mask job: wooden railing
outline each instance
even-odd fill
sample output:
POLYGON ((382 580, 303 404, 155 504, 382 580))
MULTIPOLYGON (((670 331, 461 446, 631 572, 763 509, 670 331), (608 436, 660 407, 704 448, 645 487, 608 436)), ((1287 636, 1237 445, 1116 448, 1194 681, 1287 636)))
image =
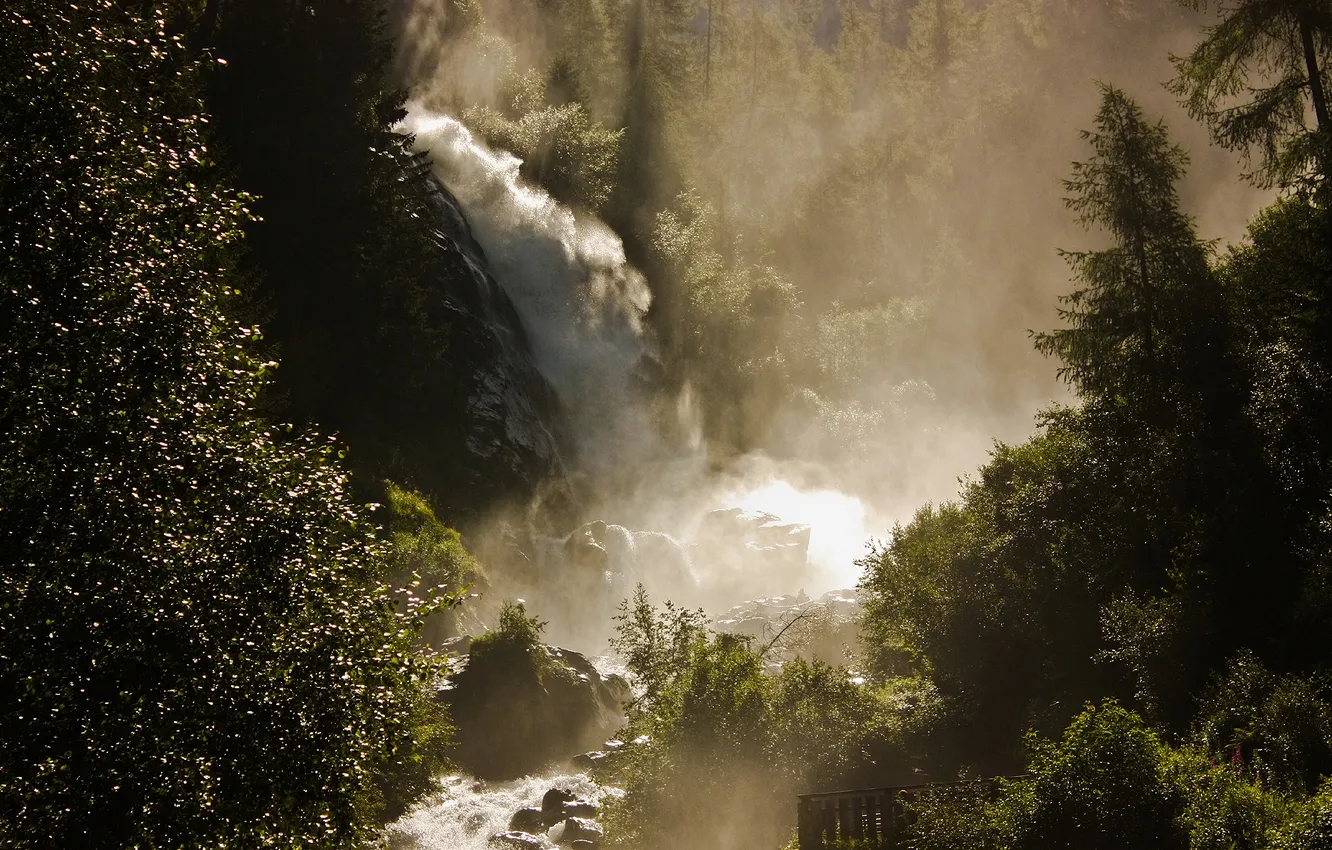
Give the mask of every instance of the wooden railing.
POLYGON ((914 821, 912 804, 923 789, 972 786, 984 789, 991 796, 997 788, 999 778, 989 780, 976 780, 806 794, 798 796, 798 837, 801 850, 823 850, 837 841, 865 841, 872 847, 894 848, 903 845, 909 827, 914 821))

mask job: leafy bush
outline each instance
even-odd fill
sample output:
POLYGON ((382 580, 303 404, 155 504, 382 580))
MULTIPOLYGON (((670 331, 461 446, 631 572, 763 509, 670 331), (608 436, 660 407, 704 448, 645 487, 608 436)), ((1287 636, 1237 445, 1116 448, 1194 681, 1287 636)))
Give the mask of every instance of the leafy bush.
MULTIPOLYGON (((423 494, 405 489, 391 482, 385 482, 385 498, 388 510, 389 554, 388 564, 390 584, 413 592, 421 586, 440 589, 446 592, 460 594, 470 586, 485 579, 481 565, 465 548, 459 533, 440 522, 423 494)), ((458 609, 450 609, 431 616, 426 623, 422 638, 428 643, 434 643, 457 631, 458 609)))
POLYGON ((1090 706, 1067 728, 1061 741, 1049 741, 1031 733, 1027 739, 1030 779, 1009 788, 996 809, 996 822, 1010 829, 1015 846, 1030 850, 1076 846, 1089 850, 1130 847, 1166 848, 1182 844, 1175 820, 1182 798, 1169 776, 1170 749, 1138 716, 1109 701, 1098 708, 1090 706))
POLYGON ((867 767, 878 772, 885 768, 867 763, 867 753, 901 758, 901 728, 893 728, 888 707, 901 708, 838 667, 798 660, 788 663, 777 677, 764 674, 764 659, 744 638, 728 634, 704 635, 699 614, 670 607, 656 609, 641 591, 623 605, 615 646, 631 655, 631 670, 650 683, 652 695, 631 707, 631 735, 648 735, 649 745, 629 749, 613 780, 625 787, 626 795, 608 810, 608 838, 616 846, 640 848, 706 846, 730 849, 777 844, 792 825, 790 804, 794 795, 825 785, 869 781, 867 767))
POLYGON ((1282 801, 1229 765, 1213 765, 1200 750, 1171 748, 1136 715, 1109 700, 1098 707, 1089 705, 1056 741, 1029 734, 1029 777, 931 788, 914 796, 910 846, 919 850, 942 850, 959 847, 1040 850, 1044 848, 1101 848, 1150 847, 1159 850, 1240 850, 1263 848, 1286 814, 1282 801))
POLYGON ((653 606, 643 586, 639 583, 632 600, 622 600, 615 618, 617 635, 610 640, 611 649, 621 657, 643 691, 640 709, 649 714, 663 700, 669 689, 689 670, 694 651, 705 635, 703 611, 676 608, 668 599, 660 611, 653 606))
POLYGON ((1312 679, 1274 675, 1250 652, 1242 652, 1214 679, 1211 688, 1203 695, 1196 732, 1212 758, 1221 763, 1231 763, 1268 787, 1304 794, 1316 791, 1323 777, 1332 772, 1332 705, 1326 700, 1325 691, 1312 679))
POLYGON ((1332 850, 1332 783, 1325 783, 1318 793, 1311 798, 1296 805, 1289 818, 1273 832, 1270 846, 1271 850, 1332 850))
POLYGON ((470 649, 471 665, 501 660, 517 664, 538 673, 546 666, 547 657, 542 647, 541 639, 546 623, 537 616, 528 616, 524 602, 506 602, 502 606, 496 629, 474 639, 470 649))
POLYGON ((1122 501, 1121 459, 1113 456, 1083 416, 1071 411, 1054 411, 1045 418, 1043 432, 1018 446, 998 445, 977 479, 965 483, 960 502, 922 508, 907 526, 896 528, 888 544, 876 544, 864 561, 862 633, 869 670, 883 679, 917 671, 932 679, 944 701, 958 745, 988 773, 1012 772, 1021 756, 1013 745, 1023 730, 1037 724, 1050 732, 1067 722, 1066 706, 1094 692, 1102 682, 1091 658, 1100 644, 1099 612, 1104 585, 1099 576, 1116 569, 1128 579, 1114 546, 1130 544, 1116 526, 1131 510, 1122 501))
POLYGON ((531 103, 522 98, 517 105, 523 111, 515 119, 487 107, 473 107, 463 113, 462 120, 492 146, 510 151, 523 160, 520 172, 524 178, 546 189, 555 199, 596 212, 606 204, 612 191, 622 130, 607 130, 591 118, 583 105, 577 102, 554 105, 531 103))
POLYGON ((252 414, 268 367, 249 354, 255 335, 223 312, 235 301, 233 259, 248 200, 219 187, 203 137, 196 67, 161 19, 138 21, 118 3, 21 0, 0 10, 0 273, 0 671, 0 843, 8 847, 91 846, 361 846, 377 833, 377 816, 423 789, 418 765, 434 764, 448 731, 421 690, 435 668, 412 649, 428 599, 399 616, 384 585, 384 551, 349 491, 334 445, 267 425, 252 414))
POLYGON ((635 749, 621 779, 626 795, 608 811, 608 837, 616 847, 661 848, 680 846, 707 846, 730 848, 777 843, 787 829, 758 815, 790 802, 772 782, 772 727, 768 702, 771 683, 763 676, 761 661, 742 639, 727 634, 695 645, 688 671, 675 684, 651 717, 640 717, 635 732, 647 729, 651 745, 635 749), (750 812, 754 817, 735 818, 735 812, 750 812))

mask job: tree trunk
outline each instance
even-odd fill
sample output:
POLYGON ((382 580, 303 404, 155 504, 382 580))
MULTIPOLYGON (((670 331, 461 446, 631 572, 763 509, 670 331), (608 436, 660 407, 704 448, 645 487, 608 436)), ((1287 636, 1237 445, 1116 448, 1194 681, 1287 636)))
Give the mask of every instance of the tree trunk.
POLYGON ((1320 132, 1325 133, 1332 131, 1332 127, 1329 123, 1328 106, 1321 76, 1312 27, 1307 19, 1307 15, 1301 15, 1299 26, 1311 96, 1320 132))
POLYGON ((705 103, 708 101, 710 92, 710 73, 711 67, 713 16, 713 0, 709 0, 708 3, 707 16, 708 16, 706 37, 705 80, 704 99, 705 103))
MULTIPOLYGON (((1154 302, 1149 273, 1149 266, 1146 248, 1146 238, 1139 224, 1134 234, 1133 247, 1138 267, 1140 291, 1142 302, 1142 323, 1149 381, 1154 392, 1156 385, 1156 355, 1154 335, 1154 302)), ((1130 163, 1130 182, 1137 186, 1136 170, 1130 163)))

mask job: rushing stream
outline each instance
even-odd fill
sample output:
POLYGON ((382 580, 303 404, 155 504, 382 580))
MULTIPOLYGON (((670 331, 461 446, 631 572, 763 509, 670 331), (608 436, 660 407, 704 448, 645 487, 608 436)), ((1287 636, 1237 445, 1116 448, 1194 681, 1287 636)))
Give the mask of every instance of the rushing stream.
POLYGON ((441 791, 389 827, 390 845, 397 850, 486 850, 490 836, 507 831, 510 818, 518 810, 527 807, 540 807, 543 795, 552 787, 567 788, 585 799, 600 803, 621 792, 596 785, 583 774, 564 775, 552 773, 503 782, 486 782, 460 775, 440 779, 441 791))

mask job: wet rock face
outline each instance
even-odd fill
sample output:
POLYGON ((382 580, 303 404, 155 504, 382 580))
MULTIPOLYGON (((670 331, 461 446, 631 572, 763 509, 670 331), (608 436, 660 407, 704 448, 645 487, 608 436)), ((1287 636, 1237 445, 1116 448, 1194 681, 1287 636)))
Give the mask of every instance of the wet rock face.
POLYGON ((715 631, 743 635, 753 638, 761 645, 775 638, 789 625, 768 659, 776 666, 797 656, 833 664, 846 663, 845 649, 857 643, 861 605, 856 589, 829 591, 816 599, 811 599, 803 593, 748 600, 715 617, 711 626, 715 631))
MULTIPOLYGON (((624 686, 602 676, 584 655, 558 647, 544 646, 520 655, 491 650, 478 659, 471 653, 450 659, 451 679, 440 692, 440 699, 448 704, 457 729, 458 747, 456 757, 461 767, 476 776, 489 779, 509 779, 532 773, 551 763, 560 762, 603 741, 624 723, 623 704, 617 695, 626 692, 624 686)), ((445 649, 471 645, 469 639, 456 639, 445 649)))
POLYGON ((456 410, 463 410, 456 442, 463 448, 441 453, 435 469, 413 470, 424 476, 443 476, 452 491, 465 491, 479 509, 507 502, 524 505, 541 489, 553 504, 567 498, 568 474, 555 438, 557 411, 556 394, 536 366, 528 337, 513 303, 488 270, 488 262, 456 198, 431 173, 420 174, 435 219, 436 237, 448 249, 431 281, 442 290, 450 331, 447 370, 452 378, 445 401, 456 410))
POLYGON ((691 544, 691 556, 699 572, 708 576, 708 602, 712 605, 733 605, 743 600, 745 584, 752 585, 752 577, 761 575, 770 587, 797 587, 806 571, 811 530, 808 525, 785 522, 773 514, 733 508, 713 511, 704 516, 691 544))

